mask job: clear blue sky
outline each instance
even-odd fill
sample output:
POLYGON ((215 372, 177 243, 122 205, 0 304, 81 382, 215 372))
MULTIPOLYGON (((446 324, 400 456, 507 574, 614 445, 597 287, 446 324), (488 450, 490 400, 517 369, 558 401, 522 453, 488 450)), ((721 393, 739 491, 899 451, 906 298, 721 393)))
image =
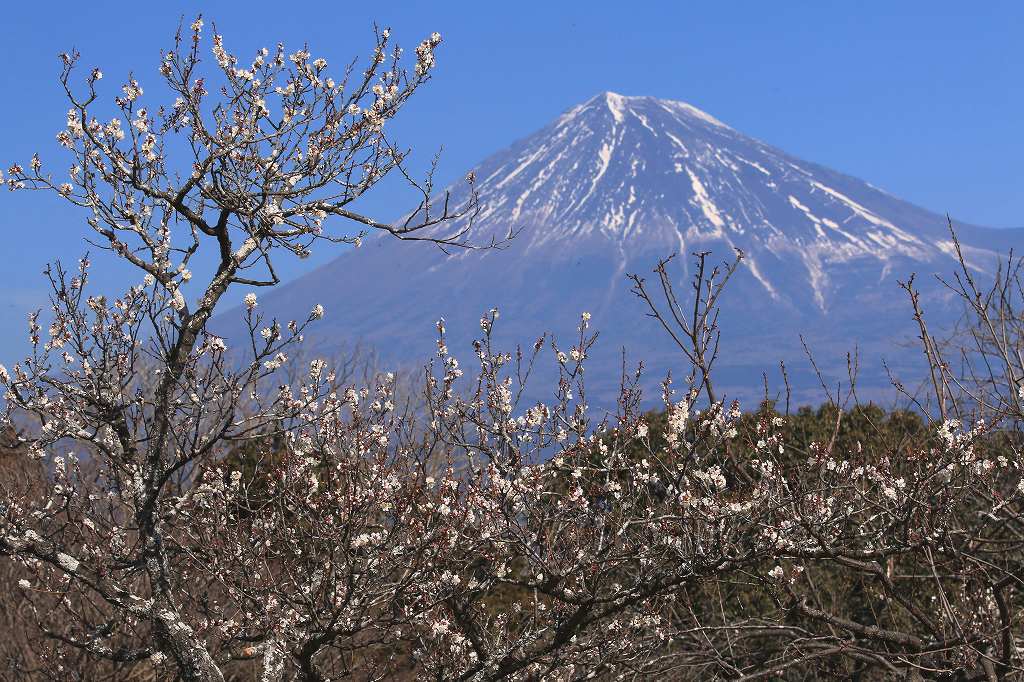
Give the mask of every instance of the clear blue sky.
MULTIPOLYGON (((392 27, 397 41, 410 48, 435 29, 444 35, 434 80, 416 97, 394 129, 425 158, 444 145, 441 180, 458 177, 483 157, 546 123, 561 112, 603 90, 687 100, 736 128, 795 155, 858 176, 898 196, 962 220, 989 226, 1024 226, 1024 135, 1020 132, 1024 116, 1024 2, 900 2, 558 2, 261 2, 249 0, 213 3, 63 2, 7 3, 0 26, 0 93, 0 165, 26 161, 34 150, 64 164, 53 140, 67 109, 59 90, 57 52, 77 47, 85 64, 100 66, 114 86, 132 69, 144 86, 156 85, 159 50, 168 45, 179 17, 201 13, 224 34, 229 48, 243 55, 281 40, 294 47, 308 41, 312 52, 337 66, 368 50, 373 23, 392 27)), ((0 230, 5 248, 0 266, 0 362, 24 349, 22 329, 25 311, 46 302, 40 271, 49 258, 74 259, 84 249, 82 220, 44 195, 0 193, 0 230)), ((385 218, 395 217, 406 206, 387 189, 364 206, 385 218)), ((99 282, 117 291, 119 272, 98 256, 99 282)), ((323 248, 315 257, 284 270, 291 277, 338 254, 323 248)))

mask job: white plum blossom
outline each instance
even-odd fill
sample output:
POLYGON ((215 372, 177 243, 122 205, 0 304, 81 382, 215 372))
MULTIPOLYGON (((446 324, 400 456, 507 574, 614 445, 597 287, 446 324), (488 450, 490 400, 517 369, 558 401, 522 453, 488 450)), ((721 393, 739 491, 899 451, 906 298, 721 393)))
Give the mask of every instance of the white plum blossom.
POLYGON ((130 79, 128 83, 122 88, 126 98, 130 103, 143 95, 143 90, 135 79, 130 79))

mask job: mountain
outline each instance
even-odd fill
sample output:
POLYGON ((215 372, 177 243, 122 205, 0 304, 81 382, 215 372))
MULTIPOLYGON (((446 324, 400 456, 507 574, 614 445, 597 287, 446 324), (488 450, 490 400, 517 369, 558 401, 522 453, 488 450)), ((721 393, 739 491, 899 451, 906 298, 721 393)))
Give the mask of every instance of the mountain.
MULTIPOLYGON (((567 344, 582 311, 588 311, 601 335, 589 378, 602 400, 612 397, 621 372, 621 348, 626 347, 630 361, 645 359, 652 385, 670 368, 683 369, 681 357, 630 290, 627 273, 649 274, 659 258, 678 253, 673 265, 681 287, 687 286, 692 251, 711 251, 718 260, 729 260, 736 248, 746 255, 724 298, 719 384, 728 395, 751 401, 763 395, 763 371, 779 390, 778 365, 784 360, 798 400, 820 401, 824 396, 799 339, 802 333, 830 387, 847 378, 847 352, 858 348, 862 395, 883 397, 889 388, 886 366, 906 379, 920 378, 921 365, 909 303, 897 283, 917 272, 926 312, 946 325, 959 313, 954 300, 932 275, 952 273, 956 265, 946 218, 901 200, 865 182, 796 158, 743 134, 687 103, 603 93, 573 108, 542 129, 483 161, 475 169, 481 210, 472 224, 445 226, 446 232, 468 227, 470 240, 482 244, 513 229, 519 233, 506 250, 444 252, 421 244, 378 238, 260 299, 262 311, 285 319, 319 301, 329 312, 312 341, 325 350, 343 340, 368 342, 390 363, 419 363, 432 355, 436 319, 445 317, 453 352, 465 354, 479 330, 479 315, 493 307, 499 308, 501 339, 528 345, 543 331, 552 331, 567 344)), ((1024 243, 1024 230, 995 230, 958 223, 957 230, 972 268, 991 274, 1000 253, 1024 243)), ((465 204, 467 191, 462 184, 451 187, 453 205, 465 204)))

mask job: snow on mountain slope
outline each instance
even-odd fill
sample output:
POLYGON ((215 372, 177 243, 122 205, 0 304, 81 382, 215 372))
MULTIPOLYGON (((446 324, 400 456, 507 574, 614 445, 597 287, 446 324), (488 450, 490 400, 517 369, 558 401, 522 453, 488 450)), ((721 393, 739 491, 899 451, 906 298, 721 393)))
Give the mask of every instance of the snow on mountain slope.
POLYGON ((487 160, 477 169, 483 212, 478 221, 477 233, 499 233, 510 225, 525 227, 523 254, 528 256, 548 247, 596 239, 630 250, 638 243, 657 244, 685 253, 710 242, 742 249, 748 256, 747 266, 772 298, 781 293, 758 262, 764 256, 800 265, 816 304, 825 310, 832 281, 831 266, 863 258, 889 263, 903 256, 915 261, 934 261, 948 250, 948 234, 935 216, 887 217, 888 196, 868 185, 793 158, 732 129, 705 113, 685 103, 604 93, 566 113, 553 124, 504 153, 487 160))
MULTIPOLYGON (((686 259, 693 251, 710 251, 725 261, 736 248, 745 252, 744 264, 725 300, 722 376, 734 395, 757 393, 762 371, 785 359, 791 366, 804 364, 799 334, 804 333, 831 381, 845 377, 845 351, 861 348, 862 381, 883 391, 887 381, 880 360, 913 373, 919 352, 901 342, 914 334, 897 281, 917 271, 929 309, 947 322, 956 312, 948 295, 925 274, 951 272, 954 262, 945 218, 902 201, 862 181, 798 159, 743 134, 689 104, 646 97, 627 97, 607 92, 573 108, 542 129, 475 167, 481 209, 468 233, 472 242, 484 243, 513 229, 520 231, 508 250, 445 254, 417 245, 377 239, 265 297, 264 309, 284 317, 292 305, 304 310, 313 300, 323 303, 330 313, 316 342, 326 346, 340 339, 367 341, 393 362, 414 361, 429 357, 435 319, 445 316, 454 340, 469 341, 482 311, 499 306, 507 340, 528 343, 544 330, 567 334, 584 309, 604 336, 595 381, 611 392, 621 366, 613 357, 625 345, 631 357, 651 360, 656 372, 680 363, 630 291, 625 273, 647 273, 659 258, 678 252, 680 282, 687 277, 686 259)), ((972 265, 981 272, 992 270, 999 252, 1024 241, 1018 230, 997 231, 958 225, 972 265)), ((813 390, 819 380, 795 368, 790 375, 799 389, 813 390)), ((463 184, 451 188, 455 205, 467 201, 463 184)), ((452 231, 466 227, 457 223, 440 229, 452 231)))

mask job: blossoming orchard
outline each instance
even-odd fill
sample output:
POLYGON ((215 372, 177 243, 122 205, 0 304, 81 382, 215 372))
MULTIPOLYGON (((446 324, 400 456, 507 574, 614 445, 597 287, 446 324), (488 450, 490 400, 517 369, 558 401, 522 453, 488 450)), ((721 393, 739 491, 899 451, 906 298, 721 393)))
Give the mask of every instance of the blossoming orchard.
POLYGON ((244 59, 199 19, 181 30, 159 63, 160 83, 131 75, 122 83, 64 53, 59 82, 68 100, 67 126, 56 134, 71 162, 38 158, 10 166, 2 178, 9 190, 45 192, 82 210, 94 247, 135 267, 137 280, 116 295, 93 290, 90 257, 48 269, 52 311, 30 317, 31 355, 0 372, 3 397, 0 487, 0 577, 5 591, 3 665, 23 679, 342 680, 816 679, 1019 680, 1024 568, 1024 497, 1019 450, 1024 401, 1019 264, 1010 259, 989 291, 964 264, 955 290, 967 307, 967 324, 953 345, 930 335, 911 280, 905 284, 930 370, 930 399, 912 395, 918 409, 889 415, 857 404, 855 387, 814 416, 771 403, 740 406, 714 389, 718 300, 743 257, 717 267, 709 254, 696 254, 692 291, 677 294, 662 262, 654 286, 633 275, 634 294, 680 349, 677 373, 664 379, 657 411, 641 389, 642 368, 624 371, 617 406, 605 411, 589 406, 584 370, 597 337, 585 310, 570 341, 543 336, 524 348, 497 348, 498 309, 483 314, 472 366, 462 367, 449 351, 444 320, 439 320, 437 354, 420 376, 340 371, 318 357, 299 361, 304 334, 331 311, 316 303, 298 320, 267 319, 259 293, 279 282, 275 263, 336 241, 355 244, 372 232, 453 249, 491 248, 448 226, 474 216, 475 201, 454 212, 428 176, 417 180, 386 126, 430 77, 441 35, 429 35, 406 57, 382 29, 367 60, 337 72, 306 50, 262 49, 244 59), (393 223, 355 211, 354 203, 387 176, 400 177, 417 197, 403 222, 393 223), (229 290, 242 293, 245 336, 217 336, 208 326, 229 290), (553 373, 546 403, 529 401, 526 386, 553 373))

